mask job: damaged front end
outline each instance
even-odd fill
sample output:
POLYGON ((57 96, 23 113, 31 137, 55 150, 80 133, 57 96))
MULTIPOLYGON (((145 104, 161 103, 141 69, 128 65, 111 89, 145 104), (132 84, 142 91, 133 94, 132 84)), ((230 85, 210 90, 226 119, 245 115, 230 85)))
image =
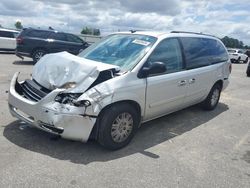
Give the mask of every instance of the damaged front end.
POLYGON ((48 55, 43 58, 34 66, 32 78, 21 82, 18 81, 19 72, 13 76, 10 87, 9 98, 9 108, 12 115, 32 126, 53 134, 59 135, 64 138, 86 142, 88 139, 96 121, 97 116, 101 109, 101 106, 98 100, 98 97, 100 93, 93 88, 96 85, 114 77, 114 73, 117 71, 117 67, 95 62, 87 62, 76 56, 64 52, 55 54, 48 55), (85 94, 86 91, 91 94, 85 94))

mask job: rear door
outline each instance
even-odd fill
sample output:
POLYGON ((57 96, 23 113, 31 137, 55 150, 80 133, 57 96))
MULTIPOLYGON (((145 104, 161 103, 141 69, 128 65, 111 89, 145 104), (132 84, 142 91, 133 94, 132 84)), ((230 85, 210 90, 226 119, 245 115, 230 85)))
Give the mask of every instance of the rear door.
POLYGON ((218 76, 217 73, 219 69, 221 63, 227 61, 227 52, 218 41, 210 38, 183 37, 181 39, 184 51, 186 63, 186 75, 188 75, 187 81, 188 87, 187 94, 184 101, 185 105, 191 105, 199 102, 205 98, 208 94, 211 88, 215 82, 218 76))
POLYGON ((165 73, 157 75, 151 75, 147 78, 146 101, 145 116, 145 120, 149 120, 177 110, 183 107, 183 101, 187 91, 187 77, 184 71, 183 59, 181 50, 179 40, 175 38, 169 38, 161 41, 152 53, 146 62, 145 66, 149 66, 153 62, 163 62, 166 66, 167 70, 165 73))
POLYGON ((63 51, 68 51, 67 45, 65 43, 66 39, 66 35, 63 33, 51 32, 51 33, 48 38, 47 40, 48 44, 47 42, 47 48, 49 49, 50 53, 62 52, 63 51))

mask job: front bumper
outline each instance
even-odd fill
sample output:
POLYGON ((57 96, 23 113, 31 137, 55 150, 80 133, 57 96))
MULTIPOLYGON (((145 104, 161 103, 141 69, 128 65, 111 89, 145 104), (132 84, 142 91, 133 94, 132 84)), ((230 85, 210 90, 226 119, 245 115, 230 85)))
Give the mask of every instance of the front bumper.
POLYGON ((47 132, 54 134, 59 135, 63 138, 85 142, 87 141, 94 126, 96 118, 87 116, 84 115, 85 107, 78 107, 72 106, 68 104, 61 104, 54 101, 55 97, 64 89, 56 89, 51 92, 39 101, 37 102, 29 100, 20 95, 16 90, 16 86, 18 83, 18 77, 19 73, 16 73, 13 77, 10 85, 9 98, 8 100, 10 113, 15 117, 27 123, 32 126, 47 132))

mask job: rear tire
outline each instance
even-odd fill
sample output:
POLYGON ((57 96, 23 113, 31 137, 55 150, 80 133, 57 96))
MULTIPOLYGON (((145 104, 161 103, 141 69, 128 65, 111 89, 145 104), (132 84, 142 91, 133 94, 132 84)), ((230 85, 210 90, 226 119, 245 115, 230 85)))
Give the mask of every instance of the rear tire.
POLYGON ((104 110, 104 111, 99 118, 98 125, 99 129, 98 134, 98 142, 103 146, 108 149, 112 150, 116 150, 121 148, 127 145, 132 139, 136 132, 139 125, 140 120, 139 115, 135 108, 133 108, 133 106, 126 103, 118 103, 120 104, 115 104, 111 106, 104 110))
POLYGON ((240 59, 240 57, 235 61, 239 64, 240 64, 241 57, 240 59))
POLYGON ((250 77, 250 66, 248 66, 247 71, 246 70, 247 77, 250 77))
POLYGON ((38 49, 34 51, 32 55, 32 60, 33 58, 34 63, 37 63, 41 58, 42 57, 46 54, 46 51, 42 49, 38 49))
POLYGON ((246 65, 248 62, 248 56, 244 62, 246 65))
POLYGON ((201 103, 203 109, 206 110, 211 110, 215 109, 218 103, 220 98, 221 90, 222 89, 220 85, 219 84, 215 84, 210 91, 207 97, 202 103, 202 105, 201 103))

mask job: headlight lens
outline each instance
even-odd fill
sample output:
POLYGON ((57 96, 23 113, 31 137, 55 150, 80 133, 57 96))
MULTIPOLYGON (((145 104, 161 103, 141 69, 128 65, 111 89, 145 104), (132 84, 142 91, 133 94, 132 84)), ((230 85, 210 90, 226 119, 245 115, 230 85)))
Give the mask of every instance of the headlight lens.
POLYGON ((57 95, 55 99, 55 101, 63 104, 69 103, 70 104, 72 103, 73 105, 73 101, 78 99, 78 97, 82 94, 80 93, 61 93, 57 95))
POLYGON ((81 107, 85 106, 86 107, 91 105, 91 102, 87 100, 83 100, 77 101, 77 99, 83 94, 81 93, 60 93, 60 94, 56 96, 55 101, 63 104, 69 104, 77 107, 81 107))
POLYGON ((77 85, 76 84, 75 82, 68 82, 66 83, 59 87, 63 89, 68 89, 73 88, 77 85))

